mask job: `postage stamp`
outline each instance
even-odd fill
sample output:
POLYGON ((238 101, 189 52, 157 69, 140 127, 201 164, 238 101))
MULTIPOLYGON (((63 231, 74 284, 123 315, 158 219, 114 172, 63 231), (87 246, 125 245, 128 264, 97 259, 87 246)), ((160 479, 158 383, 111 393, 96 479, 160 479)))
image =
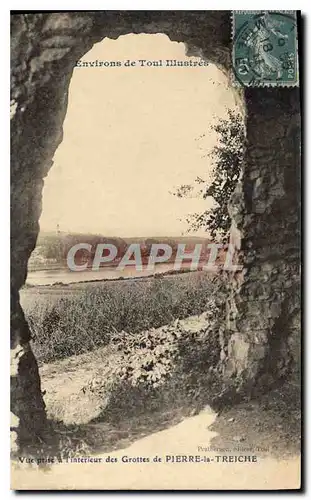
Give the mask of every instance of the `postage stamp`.
POLYGON ((267 11, 233 11, 232 16, 233 24, 232 28, 233 41, 232 54, 233 68, 237 83, 245 87, 276 86, 297 86, 299 82, 297 20, 295 12, 267 11))

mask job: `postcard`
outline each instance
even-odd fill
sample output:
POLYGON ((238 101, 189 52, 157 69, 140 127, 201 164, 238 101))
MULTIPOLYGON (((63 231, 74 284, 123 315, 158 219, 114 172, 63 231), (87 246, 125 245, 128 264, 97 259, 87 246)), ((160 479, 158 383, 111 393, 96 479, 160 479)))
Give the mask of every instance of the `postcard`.
POLYGON ((301 486, 301 234, 301 113, 299 68, 301 18, 298 11, 104 11, 11 12, 11 467, 12 490, 180 490, 197 491, 230 490, 299 490, 301 486))

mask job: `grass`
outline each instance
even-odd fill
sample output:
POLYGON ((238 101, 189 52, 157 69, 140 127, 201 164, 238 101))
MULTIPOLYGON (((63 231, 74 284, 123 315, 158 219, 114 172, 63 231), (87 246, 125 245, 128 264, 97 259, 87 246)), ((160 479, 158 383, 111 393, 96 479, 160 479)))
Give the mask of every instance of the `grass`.
POLYGON ((47 294, 35 296, 34 300, 28 301, 24 311, 30 326, 33 337, 33 349, 39 361, 47 362, 90 351, 99 346, 103 346, 108 344, 112 336, 119 332, 125 331, 135 333, 167 324, 178 318, 182 319, 192 315, 199 314, 206 310, 208 299, 213 289, 213 280, 204 273, 187 273, 187 276, 179 275, 174 277, 135 281, 130 283, 118 282, 113 283, 105 282, 83 289, 72 295, 52 297, 47 294))

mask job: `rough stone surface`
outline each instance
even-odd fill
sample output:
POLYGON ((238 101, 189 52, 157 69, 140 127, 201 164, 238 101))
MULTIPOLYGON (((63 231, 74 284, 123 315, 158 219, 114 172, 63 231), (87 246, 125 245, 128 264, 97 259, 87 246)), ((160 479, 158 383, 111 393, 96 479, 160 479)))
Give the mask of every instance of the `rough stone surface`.
MULTIPOLYGON (((232 276, 227 307, 226 334, 222 336, 221 362, 225 379, 236 380, 236 389, 252 391, 255 386, 269 385, 270 381, 285 376, 293 362, 298 363, 299 327, 297 316, 299 309, 299 170, 300 166, 299 105, 299 90, 284 88, 276 89, 263 88, 240 91, 239 96, 244 103, 248 143, 245 165, 231 208, 232 218, 232 240, 241 252, 241 258, 245 265, 243 272, 232 276)), ((221 11, 215 12, 108 11, 99 13, 12 14, 12 92, 11 96, 12 130, 11 146, 12 156, 12 257, 11 261, 12 311, 12 347, 28 345, 30 333, 19 303, 19 290, 26 280, 28 258, 35 247, 39 226, 43 180, 52 164, 52 158, 62 138, 62 126, 67 106, 68 87, 75 63, 97 42, 106 37, 115 39, 128 33, 166 33, 172 41, 186 42, 189 54, 198 54, 220 67, 231 79, 230 58, 230 13, 221 11)), ((13 406, 22 423, 27 420, 26 413, 36 422, 35 414, 42 415, 44 405, 40 390, 40 383, 35 359, 27 347, 20 357, 15 381, 20 388, 18 398, 13 393, 13 406), (36 392, 35 405, 28 394, 29 385, 22 383, 25 372, 23 367, 29 368, 33 378, 31 395, 36 392)))
POLYGON ((243 198, 239 197, 239 205, 237 211, 232 208, 235 243, 243 254, 244 268, 242 280, 233 279, 229 301, 228 330, 233 334, 229 336, 227 374, 238 378, 242 386, 245 380, 250 379, 255 386, 265 385, 269 380, 285 376, 290 371, 299 372, 299 355, 296 347, 300 344, 300 327, 298 318, 300 307, 300 224, 299 220, 300 206, 300 124, 299 93, 298 89, 266 89, 248 89, 245 93, 247 113, 246 123, 248 144, 244 171, 239 190, 243 189, 243 198), (231 354, 239 351, 239 356, 231 354))

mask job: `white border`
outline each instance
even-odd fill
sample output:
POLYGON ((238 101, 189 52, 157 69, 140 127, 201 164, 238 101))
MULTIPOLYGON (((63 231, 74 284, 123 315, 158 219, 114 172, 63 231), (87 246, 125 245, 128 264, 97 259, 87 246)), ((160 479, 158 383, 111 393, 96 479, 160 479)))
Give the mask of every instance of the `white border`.
MULTIPOLYGON (((310 83, 310 77, 311 65, 307 63, 310 45, 310 18, 311 5, 310 1, 297 2, 264 0, 260 2, 238 1, 231 2, 220 0, 212 5, 206 1, 193 0, 189 3, 182 0, 140 1, 108 0, 110 1, 91 0, 84 2, 77 0, 73 2, 58 0, 51 1, 33 0, 26 2, 22 0, 12 0, 9 5, 2 4, 0 20, 1 26, 0 32, 1 40, 0 46, 1 54, 1 76, 0 80, 1 92, 1 173, 0 192, 1 208, 0 212, 1 222, 1 256, 2 270, 0 282, 1 290, 1 312, 0 317, 1 325, 2 345, 0 351, 1 386, 3 390, 1 394, 0 451, 0 484, 1 498, 11 497, 14 493, 9 491, 9 392, 9 259, 9 206, 10 202, 9 189, 9 118, 5 111, 8 107, 9 99, 9 10, 125 10, 212 10, 247 10, 252 9, 271 10, 287 10, 300 9, 307 18, 305 22, 306 45, 304 49, 305 56, 304 107, 304 125, 310 117, 310 106, 308 98, 308 87, 310 83)), ((307 252, 310 247, 311 211, 310 199, 311 187, 311 176, 307 173, 310 168, 307 145, 311 140, 310 126, 304 132, 304 144, 305 219, 306 233, 304 253, 306 261, 307 252)), ((305 262, 306 281, 305 286, 306 297, 305 312, 305 350, 309 353, 308 331, 309 319, 311 308, 311 295, 308 291, 308 287, 311 283, 310 269, 305 262)), ((88 498, 91 493, 79 494, 73 492, 68 495, 73 498, 88 498)), ((308 359, 305 359, 306 370, 305 387, 310 375, 308 359)), ((311 468, 307 462, 304 479, 311 477, 311 468)), ((305 438, 306 454, 310 452, 310 443, 305 438)), ((305 420, 307 429, 311 419, 309 411, 305 420)), ((181 498, 191 498, 192 494, 182 494, 181 498)), ((36 498, 44 498, 44 493, 38 493, 36 498)), ((263 494, 264 498, 275 497, 271 494, 263 494)), ((207 494, 211 497, 217 498, 218 494, 207 494)), ((108 493, 103 493, 106 498, 112 495, 108 493)), ((131 494, 140 498, 145 495, 131 494)), ((161 497, 165 497, 169 494, 161 493, 161 497)), ((120 495, 113 494, 113 499, 120 495)))
POLYGON ((10 3, 10 10, 38 10, 40 11, 47 10, 145 10, 234 10, 295 10, 299 9, 304 10, 309 9, 307 0, 302 1, 299 6, 294 1, 284 0, 273 0, 275 1, 263 0, 260 2, 250 2, 246 0, 230 2, 227 0, 217 0, 217 3, 212 4, 203 0, 193 0, 189 1, 179 0, 149 0, 148 2, 140 0, 133 1, 125 0, 108 0, 104 1, 96 0, 89 0, 87 3, 80 0, 74 2, 58 0, 52 1, 48 0, 43 2, 39 0, 29 0, 26 5, 25 1, 21 0, 12 0, 10 3))

